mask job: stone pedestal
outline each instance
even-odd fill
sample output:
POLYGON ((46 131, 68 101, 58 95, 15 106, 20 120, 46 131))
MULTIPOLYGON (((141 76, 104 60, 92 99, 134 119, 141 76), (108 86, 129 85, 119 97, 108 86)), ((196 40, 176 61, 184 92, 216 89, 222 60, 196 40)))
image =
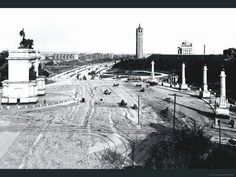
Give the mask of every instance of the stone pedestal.
POLYGON ((215 111, 217 116, 228 117, 229 117, 229 109, 227 104, 228 104, 226 99, 222 97, 222 98, 217 99, 220 101, 218 101, 219 105, 220 106, 216 107, 216 110, 215 111))
POLYGON ((208 91, 203 92, 205 91, 201 91, 200 94, 201 99, 202 98, 206 98, 204 99, 208 98, 209 100, 210 96, 210 92, 208 91))
POLYGON ((3 90, 2 103, 34 103, 38 101, 37 90, 37 85, 36 81, 24 82, 11 82, 7 80, 6 80, 2 82, 3 84, 3 90))
POLYGON ((37 83, 37 87, 38 91, 37 92, 39 96, 44 95, 46 94, 45 81, 45 77, 44 76, 40 76, 36 79, 37 83))
POLYGON ((229 109, 227 108, 217 107, 216 110, 216 114, 218 115, 222 115, 220 116, 227 118, 225 117, 229 118, 229 109))
POLYGON ((3 86, 3 90, 2 103, 34 103, 38 101, 38 99, 37 92, 38 88, 36 80, 29 80, 29 70, 32 65, 34 65, 36 73, 38 68, 35 65, 35 61, 40 58, 39 53, 32 49, 17 49, 19 50, 9 52, 9 57, 7 58, 8 62, 8 80, 6 80, 2 82, 3 86))

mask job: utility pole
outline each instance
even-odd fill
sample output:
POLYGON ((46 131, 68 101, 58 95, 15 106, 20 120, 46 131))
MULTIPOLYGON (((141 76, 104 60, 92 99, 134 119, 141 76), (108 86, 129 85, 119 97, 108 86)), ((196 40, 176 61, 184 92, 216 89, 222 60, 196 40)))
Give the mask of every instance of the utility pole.
POLYGON ((174 112, 173 125, 173 133, 174 135, 175 127, 175 123, 176 115, 175 117, 176 109, 176 94, 174 94, 174 112))
POLYGON ((175 132, 175 126, 176 112, 176 97, 178 96, 179 97, 183 97, 183 96, 175 94, 170 94, 168 95, 174 96, 174 111, 173 124, 173 135, 175 132))
POLYGON ((209 103, 211 104, 212 103, 211 94, 211 89, 209 89, 210 94, 210 98, 209 103))
POLYGON ((138 125, 140 125, 140 95, 138 95, 138 125))
POLYGON ((221 147, 221 120, 219 118, 218 122, 219 130, 219 147, 221 147))
POLYGON ((132 167, 134 167, 134 154, 135 146, 135 142, 133 142, 132 145, 132 167))

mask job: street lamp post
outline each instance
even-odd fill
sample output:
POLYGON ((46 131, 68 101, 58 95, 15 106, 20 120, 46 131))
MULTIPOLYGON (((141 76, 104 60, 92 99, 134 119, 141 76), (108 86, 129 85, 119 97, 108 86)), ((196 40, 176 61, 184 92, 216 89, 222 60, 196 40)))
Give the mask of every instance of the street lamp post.
POLYGON ((219 147, 221 147, 221 120, 219 118, 218 122, 219 130, 219 147))
POLYGON ((132 167, 134 167, 134 161, 135 153, 134 155, 135 151, 134 153, 135 149, 135 142, 133 142, 132 145, 132 167))
POLYGON ((178 96, 179 97, 183 97, 183 96, 175 94, 168 94, 174 96, 174 110, 173 123, 173 135, 175 132, 175 124, 176 114, 175 116, 176 112, 176 97, 178 96))
POLYGON ((140 125, 140 95, 138 95, 138 125, 140 125))
POLYGON ((173 133, 174 135, 175 127, 175 123, 176 115, 175 117, 176 109, 176 93, 174 96, 174 112, 173 125, 173 133))
POLYGON ((210 95, 210 97, 209 104, 213 103, 212 102, 211 97, 211 89, 209 89, 210 95))

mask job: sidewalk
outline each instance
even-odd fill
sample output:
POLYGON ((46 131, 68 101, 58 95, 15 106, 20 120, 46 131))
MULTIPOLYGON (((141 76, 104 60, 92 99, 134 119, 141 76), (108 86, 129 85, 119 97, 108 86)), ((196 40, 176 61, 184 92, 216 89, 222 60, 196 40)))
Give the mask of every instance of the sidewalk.
MULTIPOLYGON (((231 125, 229 123, 230 120, 234 120, 235 124, 236 122, 236 117, 235 113, 231 112, 230 113, 230 118, 232 119, 221 119, 221 130, 232 131, 232 132, 236 132, 236 126, 233 127, 235 128, 231 128, 231 125)), ((213 104, 210 104, 208 100, 204 99, 202 100, 204 101, 211 107, 214 112, 215 112, 215 109, 213 104)), ((211 126, 215 129, 219 129, 219 126, 214 124, 211 126)))
MULTIPOLYGON (((220 129, 223 130, 234 132, 236 132, 236 126, 233 127, 235 128, 231 128, 231 126, 228 122, 230 121, 228 120, 224 119, 226 120, 222 119, 221 120, 221 124, 220 129)), ((213 124, 213 128, 218 129, 219 129, 219 128, 218 124, 217 126, 213 124)), ((236 121, 234 118, 233 120, 236 122, 236 121)))

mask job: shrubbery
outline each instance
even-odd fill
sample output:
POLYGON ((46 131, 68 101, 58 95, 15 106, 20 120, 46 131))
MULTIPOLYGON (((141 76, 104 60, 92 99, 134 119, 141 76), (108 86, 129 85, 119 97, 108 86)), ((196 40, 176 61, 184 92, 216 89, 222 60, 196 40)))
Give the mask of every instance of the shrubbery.
POLYGON ((169 136, 164 139, 159 141, 152 149, 151 153, 151 157, 145 165, 147 167, 165 169, 173 169, 177 168, 192 169, 207 169, 232 168, 236 168, 236 147, 228 145, 221 145, 210 142, 210 137, 205 135, 202 128, 197 127, 191 128, 185 127, 180 130, 176 130, 174 136, 169 136))

